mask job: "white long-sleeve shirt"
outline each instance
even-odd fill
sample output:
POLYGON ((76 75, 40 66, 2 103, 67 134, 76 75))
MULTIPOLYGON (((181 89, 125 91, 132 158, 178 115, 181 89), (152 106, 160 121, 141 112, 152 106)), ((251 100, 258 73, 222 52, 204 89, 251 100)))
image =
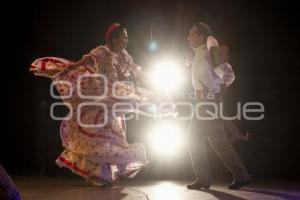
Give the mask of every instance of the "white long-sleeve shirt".
POLYGON ((211 63, 211 60, 209 52, 206 44, 204 44, 199 46, 199 47, 195 49, 195 55, 192 64, 192 83, 194 90, 201 90, 205 88, 207 88, 209 92, 216 93, 220 93, 221 91, 221 85, 224 84, 228 87, 233 82, 235 78, 234 71, 233 71, 231 66, 227 63, 222 64, 213 69, 213 67, 211 63))

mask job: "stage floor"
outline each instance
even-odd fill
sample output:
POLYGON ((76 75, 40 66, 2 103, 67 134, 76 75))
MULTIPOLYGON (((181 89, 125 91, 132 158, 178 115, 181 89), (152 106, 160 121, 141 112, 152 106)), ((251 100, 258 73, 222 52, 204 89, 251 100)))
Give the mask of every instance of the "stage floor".
POLYGON ((111 188, 102 188, 88 185, 85 181, 78 179, 50 178, 29 177, 12 177, 20 190, 23 200, 96 200, 100 199, 107 200, 197 200, 222 200, 286 200, 300 200, 300 182, 292 182, 264 180, 254 180, 250 186, 242 188, 241 190, 235 191, 227 189, 227 184, 231 181, 227 182, 222 181, 214 184, 209 190, 202 191, 188 190, 185 185, 190 181, 163 180, 155 181, 127 180, 121 182, 118 186, 111 188))

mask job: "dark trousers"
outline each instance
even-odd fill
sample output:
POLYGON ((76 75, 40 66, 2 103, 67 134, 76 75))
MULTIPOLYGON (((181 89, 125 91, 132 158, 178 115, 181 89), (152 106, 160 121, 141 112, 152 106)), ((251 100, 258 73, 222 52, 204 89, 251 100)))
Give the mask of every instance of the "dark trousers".
MULTIPOLYGON (((248 173, 243 163, 234 149, 230 143, 227 139, 225 130, 222 119, 218 118, 213 120, 202 120, 195 115, 193 119, 190 122, 189 128, 188 141, 189 151, 191 159, 194 172, 196 177, 203 181, 210 182, 210 173, 209 166, 207 158, 206 145, 207 140, 208 140, 213 149, 224 164, 227 168, 232 174, 236 180, 246 180, 248 177, 248 173)), ((209 116, 205 110, 213 111, 212 106, 200 106, 197 112, 202 116, 209 116)), ((206 100, 206 101, 219 104, 222 100, 221 98, 217 99, 211 100, 206 100)), ((195 102, 204 102, 204 100, 195 102)))

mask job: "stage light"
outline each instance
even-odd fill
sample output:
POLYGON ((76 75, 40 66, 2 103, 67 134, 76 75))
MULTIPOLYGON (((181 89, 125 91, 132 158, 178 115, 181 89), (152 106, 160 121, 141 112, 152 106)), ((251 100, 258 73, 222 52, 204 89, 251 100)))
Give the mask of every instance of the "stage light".
POLYGON ((158 46, 158 43, 154 41, 151 41, 149 44, 149 49, 150 51, 154 51, 157 50, 158 46))
POLYGON ((185 143, 184 132, 181 127, 174 122, 175 123, 167 122, 160 122, 156 124, 155 123, 154 127, 149 129, 149 133, 148 133, 151 151, 159 156, 165 156, 170 157, 177 154, 183 149, 185 143))
POLYGON ((155 89, 162 92, 171 92, 175 91, 182 85, 183 77, 184 75, 182 71, 182 67, 180 66, 180 62, 177 61, 175 57, 166 57, 162 58, 157 58, 157 61, 155 62, 150 70, 149 75, 151 82, 155 89))

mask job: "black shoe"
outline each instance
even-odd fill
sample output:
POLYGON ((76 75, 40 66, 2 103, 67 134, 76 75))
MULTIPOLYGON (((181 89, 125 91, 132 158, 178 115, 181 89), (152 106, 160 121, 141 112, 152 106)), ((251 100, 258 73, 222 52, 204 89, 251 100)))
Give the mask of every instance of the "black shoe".
POLYGON ((246 186, 250 184, 252 177, 253 176, 249 175, 247 180, 241 181, 235 181, 235 180, 227 187, 232 190, 236 190, 244 186, 246 186))
POLYGON ((192 183, 187 185, 187 188, 191 190, 204 189, 209 189, 210 185, 210 183, 202 181, 198 179, 197 179, 192 183))

